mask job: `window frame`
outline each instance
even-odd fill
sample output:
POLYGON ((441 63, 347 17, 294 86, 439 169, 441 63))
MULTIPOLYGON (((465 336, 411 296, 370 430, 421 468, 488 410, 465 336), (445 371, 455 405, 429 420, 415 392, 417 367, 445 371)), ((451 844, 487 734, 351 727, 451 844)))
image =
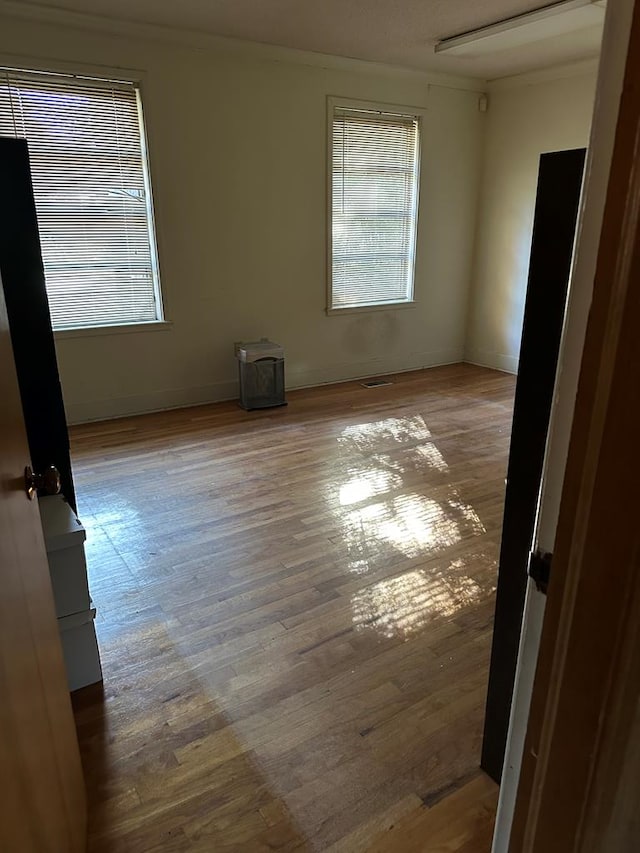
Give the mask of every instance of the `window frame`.
POLYGON ((56 78, 63 76, 79 78, 83 85, 95 85, 99 88, 106 83, 134 87, 137 98, 141 151, 147 196, 148 224, 156 313, 156 320, 140 321, 53 329, 54 339, 101 336, 114 334, 164 331, 172 329, 173 323, 167 319, 167 307, 169 300, 161 279, 160 258, 162 254, 162 241, 155 200, 158 194, 153 185, 152 174, 153 169, 146 122, 145 91, 148 73, 141 69, 109 66, 58 60, 52 61, 33 58, 28 56, 0 52, 0 68, 8 68, 27 75, 31 72, 42 77, 50 76, 56 78))
POLYGON ((424 108, 327 95, 326 110, 327 156, 326 195, 326 315, 331 316, 412 308, 417 305, 416 294, 416 276, 420 205, 420 200, 422 189, 421 173, 422 161, 422 142, 426 113, 424 108), (335 108, 358 110, 415 117, 418 123, 418 132, 416 166, 416 188, 414 205, 415 229, 413 244, 413 255, 414 259, 410 298, 403 300, 392 300, 388 302, 340 307, 334 307, 333 302, 333 126, 335 108))

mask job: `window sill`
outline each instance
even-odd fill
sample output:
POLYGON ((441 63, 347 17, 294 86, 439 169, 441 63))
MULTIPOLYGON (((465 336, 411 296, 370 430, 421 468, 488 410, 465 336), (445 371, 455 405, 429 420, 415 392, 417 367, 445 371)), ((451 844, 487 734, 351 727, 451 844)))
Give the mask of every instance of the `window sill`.
POLYGON ((326 312, 328 316, 333 316, 345 314, 359 313, 395 310, 400 309, 415 308, 418 303, 414 300, 408 301, 384 303, 368 306, 359 306, 339 308, 327 308, 326 312))
POLYGON ((54 339, 62 339, 103 336, 108 335, 139 333, 161 331, 167 331, 171 329, 173 324, 169 321, 155 321, 149 322, 130 324, 97 326, 95 327, 77 328, 54 330, 54 339))

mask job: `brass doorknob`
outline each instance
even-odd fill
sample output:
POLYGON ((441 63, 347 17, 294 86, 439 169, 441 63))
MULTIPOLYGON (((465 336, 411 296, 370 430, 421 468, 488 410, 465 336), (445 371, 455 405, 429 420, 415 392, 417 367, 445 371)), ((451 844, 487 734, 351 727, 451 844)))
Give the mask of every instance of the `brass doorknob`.
POLYGON ((33 472, 30 466, 25 467, 25 490, 30 500, 34 499, 38 491, 44 491, 48 494, 52 495, 59 494, 61 490, 61 481, 60 474, 57 468, 53 465, 46 468, 42 474, 37 474, 33 472))

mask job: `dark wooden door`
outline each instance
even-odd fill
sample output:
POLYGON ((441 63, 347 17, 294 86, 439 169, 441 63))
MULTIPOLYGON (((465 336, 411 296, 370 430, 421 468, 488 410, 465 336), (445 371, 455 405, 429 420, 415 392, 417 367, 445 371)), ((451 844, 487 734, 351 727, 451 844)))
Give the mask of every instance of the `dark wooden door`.
POLYGON ((541 154, 540 161, 529 271, 514 408, 498 578, 494 628, 481 765, 492 778, 500 782, 506 745, 527 582, 528 561, 532 545, 541 484, 545 451, 574 245, 586 149, 541 154))
POLYGON ((75 494, 70 458, 68 432, 46 290, 26 140, 0 137, 0 273, 4 286, 4 293, 31 459, 35 470, 40 471, 54 464, 61 474, 62 492, 72 507, 76 510, 75 494))

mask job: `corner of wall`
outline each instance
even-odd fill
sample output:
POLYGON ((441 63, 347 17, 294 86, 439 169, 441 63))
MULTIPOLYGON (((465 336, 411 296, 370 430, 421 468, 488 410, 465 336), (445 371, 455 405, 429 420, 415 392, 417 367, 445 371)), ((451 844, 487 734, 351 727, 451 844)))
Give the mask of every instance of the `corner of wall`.
POLYGON ((505 372, 516 375, 518 371, 519 359, 511 355, 495 352, 481 350, 470 347, 465 349, 464 356, 464 362, 505 372))
POLYGON ((481 140, 478 150, 477 158, 478 178, 476 187, 474 235, 471 250, 471 259, 468 284, 464 326, 464 351, 463 355, 464 361, 471 363, 480 363, 474 361, 472 357, 473 349, 472 343, 473 339, 472 328, 476 297, 476 272, 480 238, 480 217, 483 199, 486 166, 487 131, 491 106, 490 99, 487 100, 487 108, 482 114, 483 119, 482 123, 481 140))
POLYGON ((528 276, 528 262, 534 214, 539 156, 544 152, 586 146, 589 137, 598 58, 494 81, 490 86, 491 100, 484 130, 481 172, 482 183, 479 195, 465 338, 465 361, 512 372, 517 372, 519 343, 528 276))

